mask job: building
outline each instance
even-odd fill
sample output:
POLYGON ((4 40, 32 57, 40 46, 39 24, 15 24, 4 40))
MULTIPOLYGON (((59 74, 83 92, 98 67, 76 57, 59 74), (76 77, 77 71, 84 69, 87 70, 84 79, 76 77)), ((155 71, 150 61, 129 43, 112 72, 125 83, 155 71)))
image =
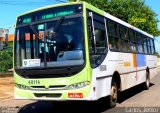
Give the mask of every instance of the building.
MULTIPOLYGON (((14 34, 9 34, 8 37, 8 42, 13 42, 14 40, 14 34)), ((7 41, 6 40, 6 38, 3 38, 3 42, 7 41)))
POLYGON ((4 42, 4 38, 7 42, 8 40, 8 36, 9 30, 8 29, 0 28, 0 50, 2 50, 4 45, 3 40, 4 42))

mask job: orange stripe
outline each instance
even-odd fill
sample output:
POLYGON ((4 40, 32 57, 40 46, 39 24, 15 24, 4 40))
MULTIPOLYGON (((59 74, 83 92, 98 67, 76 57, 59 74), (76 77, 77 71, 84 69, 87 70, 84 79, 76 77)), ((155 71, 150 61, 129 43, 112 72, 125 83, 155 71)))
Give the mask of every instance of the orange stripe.
POLYGON ((137 54, 133 54, 133 62, 135 68, 137 66, 136 55, 137 54))

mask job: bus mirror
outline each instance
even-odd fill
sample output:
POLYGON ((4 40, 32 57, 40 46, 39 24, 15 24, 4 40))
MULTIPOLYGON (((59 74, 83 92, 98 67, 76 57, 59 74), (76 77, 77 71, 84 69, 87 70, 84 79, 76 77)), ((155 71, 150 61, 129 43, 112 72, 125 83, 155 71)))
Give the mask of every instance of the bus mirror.
POLYGON ((92 47, 94 51, 95 54, 96 52, 96 40, 94 27, 93 14, 92 12, 89 12, 89 15, 91 19, 91 30, 92 36, 91 34, 92 40, 91 39, 92 42, 92 47))

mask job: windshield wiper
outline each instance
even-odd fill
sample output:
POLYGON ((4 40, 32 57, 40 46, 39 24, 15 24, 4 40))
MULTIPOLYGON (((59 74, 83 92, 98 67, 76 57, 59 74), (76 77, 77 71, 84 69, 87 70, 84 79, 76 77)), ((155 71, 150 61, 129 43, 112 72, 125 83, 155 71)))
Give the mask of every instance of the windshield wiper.
POLYGON ((39 35, 37 31, 35 29, 31 24, 28 24, 29 27, 33 32, 37 38, 36 39, 36 51, 35 51, 36 53, 37 59, 39 55, 38 52, 38 48, 37 44, 38 46, 38 41, 39 35))
POLYGON ((36 31, 34 27, 30 24, 28 24, 29 27, 33 32, 36 36, 37 37, 39 38, 38 32, 36 31))
POLYGON ((60 17, 59 21, 57 22, 54 30, 53 31, 55 34, 59 29, 60 25, 64 22, 65 16, 61 16, 63 17, 60 17))

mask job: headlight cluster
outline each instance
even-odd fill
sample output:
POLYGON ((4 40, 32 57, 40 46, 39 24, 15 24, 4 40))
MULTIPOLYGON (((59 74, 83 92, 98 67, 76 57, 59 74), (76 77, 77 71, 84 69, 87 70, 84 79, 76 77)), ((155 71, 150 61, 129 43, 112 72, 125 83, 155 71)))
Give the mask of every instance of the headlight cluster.
POLYGON ((90 84, 90 82, 86 81, 87 82, 83 82, 74 84, 68 86, 68 89, 76 89, 84 87, 90 84))
POLYGON ((15 84, 16 87, 20 89, 22 89, 29 90, 30 88, 31 87, 19 84, 15 84))

